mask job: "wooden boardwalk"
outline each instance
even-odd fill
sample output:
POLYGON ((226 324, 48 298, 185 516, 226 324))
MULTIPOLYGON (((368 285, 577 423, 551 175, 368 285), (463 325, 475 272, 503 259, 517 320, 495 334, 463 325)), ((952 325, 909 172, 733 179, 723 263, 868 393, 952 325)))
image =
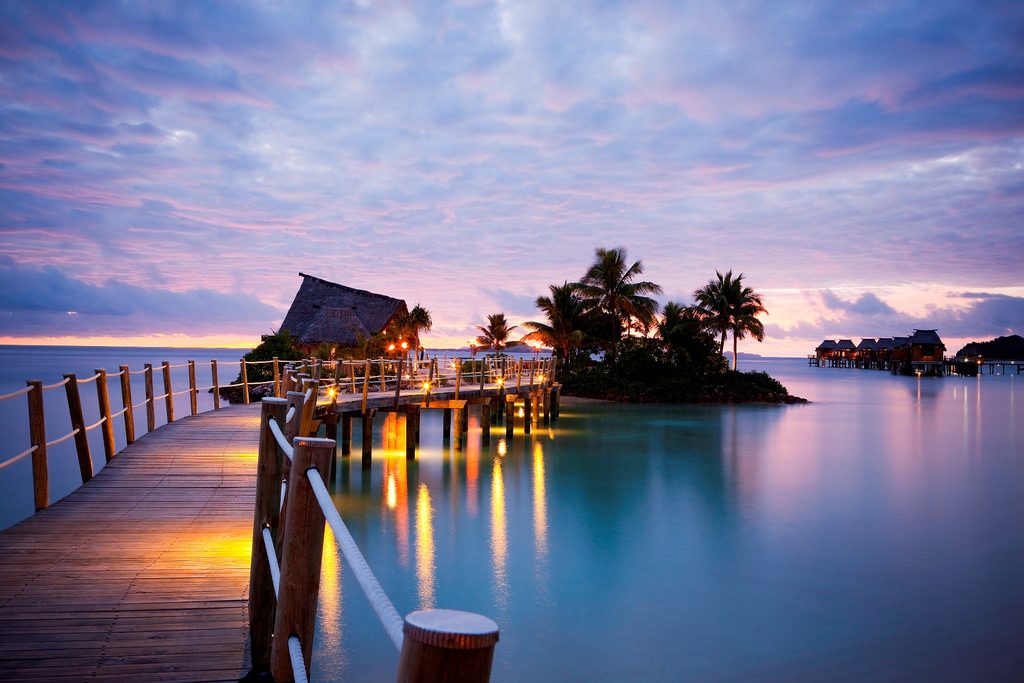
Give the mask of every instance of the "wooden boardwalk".
POLYGON ((247 607, 259 405, 232 407, 183 419, 152 432, 119 453, 94 479, 51 507, 0 533, 0 681, 235 681, 249 669, 247 607))

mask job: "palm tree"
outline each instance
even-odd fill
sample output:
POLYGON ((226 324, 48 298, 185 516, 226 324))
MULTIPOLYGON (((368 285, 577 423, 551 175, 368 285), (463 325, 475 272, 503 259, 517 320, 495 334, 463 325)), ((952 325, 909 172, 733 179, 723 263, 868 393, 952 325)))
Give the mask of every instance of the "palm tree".
POLYGON ((423 307, 417 302, 416 305, 411 309, 406 317, 406 323, 410 331, 413 341, 413 359, 418 358, 419 336, 421 331, 429 331, 432 327, 432 319, 429 311, 423 307))
POLYGON ((762 342, 764 338, 764 325, 756 316, 762 313, 767 313, 760 295, 755 292, 751 288, 747 287, 742 289, 740 298, 734 310, 731 328, 733 335, 733 371, 738 368, 738 358, 737 349, 738 339, 745 338, 748 332, 757 342, 762 342))
POLYGON ((695 291, 696 306, 704 317, 707 328, 721 335, 721 340, 719 346, 719 353, 723 355, 726 336, 731 327, 731 309, 729 301, 733 296, 736 284, 733 279, 731 270, 724 276, 716 270, 717 280, 712 280, 695 291))
POLYGON ((547 319, 547 323, 531 321, 522 324, 531 331, 522 340, 537 340, 554 349, 563 361, 569 362, 575 349, 583 343, 585 336, 583 329, 585 322, 585 306, 577 283, 569 283, 565 281, 562 286, 548 285, 551 295, 538 297, 535 303, 547 319))
POLYGON ((658 303, 648 295, 661 294, 661 287, 653 282, 636 280, 643 272, 642 262, 638 260, 627 266, 627 252, 624 247, 611 249, 597 248, 595 252, 596 260, 578 284, 579 289, 587 306, 604 312, 608 316, 612 327, 609 341, 614 345, 621 339, 623 328, 628 331, 633 319, 646 326, 654 322, 658 303))
POLYGON ((745 338, 747 332, 758 341, 763 341, 764 335, 763 324, 757 319, 758 315, 767 312, 763 305, 762 297, 749 287, 743 285, 743 274, 733 277, 731 269, 724 276, 716 270, 717 280, 712 280, 695 292, 698 310, 705 319, 706 328, 721 334, 720 353, 724 353, 724 347, 726 336, 729 331, 733 331, 734 345, 733 370, 738 368, 737 347, 739 338, 745 338))
POLYGON ((498 353, 506 347, 511 333, 517 326, 510 326, 504 314, 505 313, 489 314, 487 326, 476 326, 481 333, 477 338, 477 344, 485 349, 491 349, 498 353))

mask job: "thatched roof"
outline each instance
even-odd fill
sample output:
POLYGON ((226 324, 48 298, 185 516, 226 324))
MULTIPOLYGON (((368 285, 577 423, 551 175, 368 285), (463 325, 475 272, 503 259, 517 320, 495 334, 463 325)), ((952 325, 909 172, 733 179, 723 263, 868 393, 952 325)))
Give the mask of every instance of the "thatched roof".
POLYGON ((302 273, 298 273, 304 279, 282 324, 282 329, 289 331, 300 345, 316 345, 325 342, 342 346, 355 346, 374 334, 380 333, 397 314, 407 312, 407 306, 404 300, 345 286, 302 273))
POLYGON ((855 346, 851 339, 841 339, 837 342, 836 349, 839 350, 854 350, 855 346))
POLYGON ((836 342, 833 340, 826 339, 818 346, 816 350, 823 350, 821 351, 834 350, 836 347, 836 342))
POLYGON ((876 343, 876 350, 892 350, 894 346, 893 338, 879 338, 876 343))
POLYGON ((871 338, 863 338, 857 346, 857 351, 867 351, 876 350, 878 347, 875 339, 871 338))
POLYGON ((910 339, 910 343, 913 345, 931 345, 944 346, 940 338, 935 329, 925 330, 921 330, 915 329, 914 333, 910 339))

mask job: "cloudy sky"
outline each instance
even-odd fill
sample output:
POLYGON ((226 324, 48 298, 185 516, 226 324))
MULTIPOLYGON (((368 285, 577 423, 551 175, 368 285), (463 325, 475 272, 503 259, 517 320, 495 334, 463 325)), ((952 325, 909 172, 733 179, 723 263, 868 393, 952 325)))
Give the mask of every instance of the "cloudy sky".
POLYGON ((304 272, 421 303, 434 313, 429 345, 463 345, 487 314, 503 310, 514 322, 537 317, 531 302, 551 284, 580 278, 598 246, 626 248, 671 300, 684 302, 718 270, 740 272, 766 299, 768 339, 740 349, 769 355, 806 353, 823 337, 887 336, 935 326, 948 342, 1024 332, 1024 2, 512 2, 398 3, 16 2, 0 2, 0 342, 247 345, 279 324, 304 272))

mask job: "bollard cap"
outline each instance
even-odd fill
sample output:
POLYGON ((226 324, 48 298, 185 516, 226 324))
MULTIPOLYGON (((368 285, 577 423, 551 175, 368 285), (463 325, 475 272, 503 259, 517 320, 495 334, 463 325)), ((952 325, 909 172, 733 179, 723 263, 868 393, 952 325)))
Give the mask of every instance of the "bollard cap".
POLYGON ((406 637, 411 638, 417 642, 447 649, 476 649, 492 647, 499 639, 499 628, 493 620, 475 613, 445 609, 414 611, 406 616, 403 631, 406 637))

